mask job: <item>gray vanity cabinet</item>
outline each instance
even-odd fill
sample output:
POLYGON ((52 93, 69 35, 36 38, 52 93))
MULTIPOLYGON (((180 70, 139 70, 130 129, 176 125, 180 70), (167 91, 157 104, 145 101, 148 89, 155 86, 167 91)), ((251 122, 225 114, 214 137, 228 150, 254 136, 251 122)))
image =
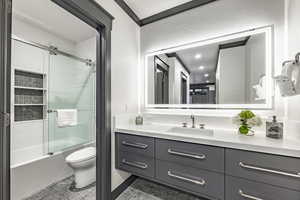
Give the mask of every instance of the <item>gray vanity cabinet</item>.
POLYGON ((226 176, 226 184, 225 182, 226 188, 226 200, 299 200, 300 198, 300 192, 295 191, 282 188, 262 183, 252 181, 245 179, 238 178, 229 176, 226 176))
POLYGON ((154 138, 148 137, 139 136, 123 134, 118 134, 117 136, 117 140, 118 146, 120 151, 138 154, 144 155, 145 156, 154 157, 154 138))
POLYGON ((261 153, 229 149, 226 149, 226 174, 251 180, 286 188, 300 191, 300 159, 261 153))
POLYGON ((216 199, 220 200, 224 199, 224 175, 210 171, 197 168, 189 167, 185 165, 172 163, 172 162, 157 160, 156 165, 156 179, 160 180, 162 183, 166 183, 171 185, 176 186, 182 190, 196 194, 200 196, 209 198, 210 199, 216 199))
POLYGON ((193 194, 213 200, 300 200, 300 159, 296 158, 232 149, 177 141, 119 133, 116 133, 116 158, 117 168, 139 176, 147 178, 193 194))
POLYGON ((116 164, 117 168, 137 175, 149 178, 154 178, 155 172, 154 145, 154 138, 148 137, 137 136, 125 134, 116 134, 116 164))
POLYGON ((151 178, 153 178, 155 173, 155 162, 154 158, 149 157, 131 153, 119 151, 119 156, 118 163, 119 169, 122 169, 126 171, 131 172, 135 174, 151 178))
POLYGON ((116 158, 117 168, 145 178, 153 180, 199 196, 208 198, 212 200, 224 200, 224 148, 212 147, 204 145, 194 144, 153 138, 120 133, 116 133, 116 158))
POLYGON ((183 142, 166 140, 162 139, 156 139, 156 159, 164 160, 177 163, 192 167, 210 170, 223 173, 224 171, 224 148, 214 147, 203 145, 187 143, 183 142))

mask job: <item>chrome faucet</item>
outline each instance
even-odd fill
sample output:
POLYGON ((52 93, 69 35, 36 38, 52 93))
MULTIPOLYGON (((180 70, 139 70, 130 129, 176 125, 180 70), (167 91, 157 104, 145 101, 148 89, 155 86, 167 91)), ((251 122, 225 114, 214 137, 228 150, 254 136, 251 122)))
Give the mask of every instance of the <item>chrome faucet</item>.
POLYGON ((196 128, 195 125, 195 116, 193 115, 191 115, 192 123, 192 128, 196 128))

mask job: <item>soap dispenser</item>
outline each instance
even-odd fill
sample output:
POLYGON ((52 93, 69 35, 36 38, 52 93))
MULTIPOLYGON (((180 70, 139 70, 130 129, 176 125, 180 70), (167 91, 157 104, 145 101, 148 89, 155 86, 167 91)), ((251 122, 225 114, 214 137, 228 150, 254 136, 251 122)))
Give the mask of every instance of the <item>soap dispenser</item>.
POLYGON ((273 115, 273 120, 271 121, 267 121, 266 124, 266 136, 271 138, 278 139, 282 139, 283 137, 283 124, 282 122, 278 122, 275 115, 274 117, 273 115))

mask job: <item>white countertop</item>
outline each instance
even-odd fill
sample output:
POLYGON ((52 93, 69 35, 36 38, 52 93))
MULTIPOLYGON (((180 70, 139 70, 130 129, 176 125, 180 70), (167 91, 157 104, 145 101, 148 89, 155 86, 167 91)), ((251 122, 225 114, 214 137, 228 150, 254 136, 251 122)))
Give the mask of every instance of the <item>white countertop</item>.
POLYGON ((279 140, 265 137, 265 133, 258 132, 253 136, 246 136, 238 134, 236 130, 213 129, 215 133, 211 136, 203 135, 199 132, 199 134, 185 134, 181 133, 169 132, 169 128, 170 129, 175 126, 156 124, 148 124, 139 126, 135 125, 126 125, 120 125, 115 127, 115 132, 118 132, 136 135, 158 138, 188 142, 222 147, 260 152, 280 155, 296 157, 300 158, 300 139, 285 139, 279 140))

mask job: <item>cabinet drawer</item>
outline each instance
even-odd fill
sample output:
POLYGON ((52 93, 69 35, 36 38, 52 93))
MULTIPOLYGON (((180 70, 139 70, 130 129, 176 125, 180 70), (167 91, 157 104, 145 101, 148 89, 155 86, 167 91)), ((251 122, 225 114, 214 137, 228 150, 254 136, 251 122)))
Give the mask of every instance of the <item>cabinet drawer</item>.
POLYGON ((152 178, 154 177, 155 163, 154 158, 147 157, 136 154, 124 152, 119 152, 119 155, 117 161, 118 169, 120 169, 134 174, 152 178))
POLYGON ((117 147, 119 151, 126 151, 126 152, 139 154, 147 156, 154 157, 154 138, 140 136, 132 135, 127 134, 117 133, 116 138, 117 143, 118 147, 117 147))
POLYGON ((300 198, 300 192, 299 192, 292 190, 285 189, 261 183, 254 182, 238 178, 227 176, 226 179, 226 200, 247 200, 245 199, 254 200, 299 200, 300 198))
POLYGON ((224 199, 224 176, 221 174, 204 170, 197 169, 164 161, 157 161, 156 166, 156 179, 168 184, 181 188, 186 191, 193 192, 191 193, 197 194, 204 197, 209 197, 209 199, 224 199))
POLYGON ((174 162, 185 165, 197 168, 207 169, 219 172, 224 172, 224 148, 214 147, 208 146, 182 142, 166 140, 160 139, 156 139, 156 158, 162 160, 174 162))
POLYGON ((281 187, 284 187, 300 191, 300 159, 275 155, 243 151, 226 149, 226 174, 227 174, 265 183, 270 184, 281 187))

